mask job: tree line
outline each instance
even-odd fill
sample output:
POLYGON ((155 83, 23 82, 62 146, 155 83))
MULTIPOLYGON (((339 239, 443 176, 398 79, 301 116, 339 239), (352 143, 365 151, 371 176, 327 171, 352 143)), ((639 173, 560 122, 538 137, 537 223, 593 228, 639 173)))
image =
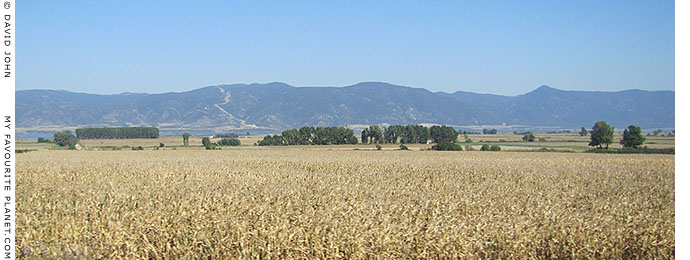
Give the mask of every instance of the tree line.
POLYGON ((445 126, 433 126, 430 128, 420 125, 393 125, 381 128, 377 125, 373 125, 363 130, 361 136, 362 143, 390 143, 394 144, 399 142, 403 144, 410 143, 427 143, 430 139, 435 143, 452 143, 456 141, 459 134, 453 127, 445 126))
POLYGON ((281 135, 266 135, 263 140, 259 141, 258 145, 262 146, 273 145, 319 145, 342 144, 357 144, 358 141, 354 134, 353 130, 345 127, 324 127, 320 126, 316 127, 306 126, 299 129, 289 129, 282 132, 281 135))
POLYGON ((354 135, 354 131, 345 127, 321 127, 306 126, 299 129, 289 129, 284 131, 279 135, 267 135, 257 144, 262 146, 269 145, 313 145, 346 144, 357 144, 361 139, 361 143, 370 144, 395 143, 427 143, 430 139, 436 143, 451 143, 456 141, 459 134, 454 128, 447 126, 434 126, 430 128, 420 125, 394 125, 386 127, 382 127, 377 125, 372 125, 362 131, 359 139, 354 135))
MULTIPOLYGON (((447 150, 461 149, 455 144, 460 133, 452 127, 446 126, 433 126, 429 128, 419 125, 395 125, 384 127, 372 125, 362 131, 360 138, 362 143, 372 144, 391 143, 427 143, 429 139, 438 144, 435 149, 447 150)), ((354 130, 343 127, 321 127, 306 126, 299 129, 289 129, 284 131, 279 135, 268 135, 256 144, 263 146, 268 145, 320 145, 343 144, 357 144, 359 140, 354 134, 354 130)), ((152 127, 113 127, 109 128, 82 128, 76 129, 76 137, 69 131, 56 132, 52 141, 59 145, 74 148, 80 139, 129 138, 159 138, 159 129, 152 127)), ((604 121, 597 121, 589 132, 583 126, 579 134, 583 136, 590 134, 590 146, 597 146, 601 148, 607 148, 613 142, 614 128, 610 126, 604 121)), ((646 139, 642 134, 641 127, 630 125, 623 132, 620 144, 625 148, 637 148, 643 145, 646 139)), ((211 143, 207 136, 202 142, 207 148, 213 149, 217 146, 233 146, 240 145, 240 141, 235 138, 224 138, 216 143, 211 143)), ((526 132, 523 141, 534 141, 535 137, 531 132, 526 132)), ((186 133, 182 136, 184 145, 188 146, 190 134, 186 133)), ((50 139, 39 138, 39 142, 46 142, 50 139)), ((494 129, 484 131, 492 135, 494 129)), ((488 147, 481 150, 495 150, 488 147)))
POLYGON ((78 139, 120 139, 143 138, 159 138, 159 129, 154 127, 105 127, 103 128, 80 128, 75 130, 78 139))

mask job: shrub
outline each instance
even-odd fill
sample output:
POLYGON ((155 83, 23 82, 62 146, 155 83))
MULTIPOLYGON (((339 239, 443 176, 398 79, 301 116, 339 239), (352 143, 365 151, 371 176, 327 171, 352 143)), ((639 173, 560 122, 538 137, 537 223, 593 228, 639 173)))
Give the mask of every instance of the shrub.
POLYGON ((539 149, 525 150, 517 150, 521 152, 523 151, 538 152, 548 152, 567 153, 576 153, 576 151, 570 150, 553 149, 544 147, 543 147, 539 149))
POLYGON ((217 142, 217 144, 220 146, 239 146, 241 143, 239 139, 235 138, 224 138, 217 142))
POLYGON ((408 150, 408 147, 403 144, 400 145, 400 150, 408 150))
POLYGON ((488 151, 490 150, 490 146, 487 144, 483 144, 480 149, 480 151, 488 151))
POLYGON ((523 141, 532 142, 535 140, 535 136, 531 132, 527 132, 522 138, 523 141))
POLYGON ((434 145, 430 148, 433 150, 442 151, 461 151, 463 150, 461 146, 457 144, 453 143, 440 143, 438 144, 434 145))
POLYGON ((499 145, 491 145, 490 150, 491 151, 501 151, 501 149, 499 145))
POLYGON ((130 148, 133 150, 144 150, 142 146, 138 146, 134 147, 134 146, 130 148))
POLYGON ((43 138, 39 137, 37 140, 38 143, 49 143, 52 141, 48 138, 43 138))
POLYGON ((163 143, 159 143, 159 147, 163 147, 166 145, 163 143))
POLYGON ((285 139, 280 135, 276 135, 270 136, 272 135, 266 135, 263 139, 258 142, 259 147, 260 146, 279 145, 286 145, 286 144, 283 139, 285 139))
POLYGON ((382 149, 381 145, 377 144, 376 143, 376 148, 377 150, 381 150, 382 149))

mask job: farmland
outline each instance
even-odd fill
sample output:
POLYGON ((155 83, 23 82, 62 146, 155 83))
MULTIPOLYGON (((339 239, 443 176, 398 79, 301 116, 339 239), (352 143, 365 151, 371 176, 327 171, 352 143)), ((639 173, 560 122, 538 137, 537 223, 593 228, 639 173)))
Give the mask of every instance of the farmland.
MULTIPOLYGON (((592 148, 588 145, 590 136, 581 136, 569 132, 568 134, 536 134, 537 138, 543 138, 543 141, 525 142, 521 141, 522 135, 508 134, 500 134, 492 135, 476 134, 468 135, 468 139, 473 140, 470 144, 461 134, 457 140, 462 147, 470 146, 474 149, 479 149, 483 143, 500 145, 503 150, 509 150, 528 151, 543 148, 552 149, 558 151, 565 151, 582 152, 592 148)), ((148 150, 157 147, 162 143, 166 144, 164 149, 183 148, 182 136, 163 136, 155 139, 87 139, 79 141, 83 147, 93 150, 102 150, 125 149, 134 146, 142 146, 148 150)), ((349 150, 358 149, 363 150, 374 149, 374 145, 361 143, 356 145, 330 145, 326 146, 316 145, 298 146, 302 149, 315 150, 349 150)), ((671 136, 648 136, 644 146, 651 148, 675 148, 675 138, 671 136)), ((48 149, 53 148, 53 144, 46 144, 36 143, 36 139, 26 139, 18 141, 17 149, 48 149)), ((247 137, 243 135, 238 138, 242 142, 242 147, 235 147, 231 149, 258 149, 252 146, 263 138, 263 136, 252 135, 247 137)), ((190 139, 189 147, 183 149, 203 149, 200 136, 195 136, 190 139)), ((406 144, 411 150, 430 149, 431 144, 406 144)), ((399 144, 381 144, 384 150, 393 150, 399 148, 399 144)), ((617 143, 621 138, 621 134, 617 134, 613 138, 614 142, 610 147, 621 147, 617 143)), ((283 149, 280 147, 273 147, 270 149, 283 149)), ((218 141, 214 137, 213 142, 218 141)))
MULTIPOLYGON (((379 258, 384 259, 417 258, 672 258, 675 251, 674 155, 502 152, 438 152, 425 150, 428 145, 410 145, 410 151, 395 150, 395 145, 385 145, 383 151, 376 151, 369 145, 332 146, 260 147, 250 145, 254 139, 243 140, 243 146, 207 151, 200 147, 181 148, 182 138, 165 137, 151 140, 82 140, 85 150, 40 150, 17 155, 17 255, 23 258, 207 258, 379 258), (107 150, 106 147, 144 145, 145 151, 107 150), (167 145, 163 149, 153 150, 161 141, 167 145)), ((569 141, 574 137, 551 135, 548 143, 586 148, 586 143, 569 141)), ((519 135, 471 138, 510 143, 519 135)), ((654 145, 673 147, 673 140, 659 138, 654 145)), ((190 146, 199 146, 199 138, 191 138, 190 146)))

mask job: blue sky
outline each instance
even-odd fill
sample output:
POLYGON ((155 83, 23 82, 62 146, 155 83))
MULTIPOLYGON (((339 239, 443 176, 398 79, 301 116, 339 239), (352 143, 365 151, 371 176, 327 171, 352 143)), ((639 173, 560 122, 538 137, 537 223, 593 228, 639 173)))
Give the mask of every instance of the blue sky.
POLYGON ((140 92, 157 93, 188 90, 211 85, 242 83, 262 83, 278 81, 297 86, 345 86, 364 81, 380 81, 447 92, 464 91, 510 95, 526 93, 542 85, 568 90, 616 91, 625 89, 674 90, 674 1, 305 1, 17 1, 17 89, 64 89, 77 92, 100 93, 140 92))

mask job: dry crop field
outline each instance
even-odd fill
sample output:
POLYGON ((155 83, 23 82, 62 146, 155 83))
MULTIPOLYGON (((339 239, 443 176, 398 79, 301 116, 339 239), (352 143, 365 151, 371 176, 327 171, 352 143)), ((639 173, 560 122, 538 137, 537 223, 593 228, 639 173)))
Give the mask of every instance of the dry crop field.
POLYGON ((124 258, 133 259, 317 258, 369 258, 392 259, 419 258, 510 258, 514 259, 535 258, 673 258, 675 249, 674 155, 626 155, 570 153, 476 152, 314 150, 295 148, 269 149, 249 147, 245 149, 112 151, 41 150, 17 155, 17 253, 20 258, 124 258))

